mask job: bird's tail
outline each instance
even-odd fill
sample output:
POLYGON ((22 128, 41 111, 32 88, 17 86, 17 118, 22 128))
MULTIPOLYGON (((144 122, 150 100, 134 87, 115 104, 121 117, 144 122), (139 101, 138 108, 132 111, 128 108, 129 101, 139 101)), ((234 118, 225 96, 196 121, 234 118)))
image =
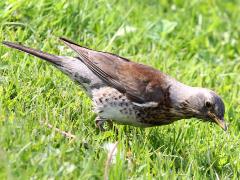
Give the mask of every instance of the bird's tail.
POLYGON ((86 67, 84 63, 83 63, 77 58, 61 56, 54 55, 31 48, 18 44, 10 42, 4 41, 3 44, 9 47, 14 48, 27 53, 35 56, 45 60, 49 62, 69 76, 70 76, 70 78, 79 83, 81 87, 85 89, 90 97, 92 93, 91 93, 94 88, 98 88, 102 86, 103 82, 90 70, 86 67))
POLYGON ((18 44, 6 41, 3 41, 2 43, 7 46, 13 48, 14 48, 27 53, 35 56, 45 60, 55 65, 60 65, 62 60, 61 59, 59 56, 56 56, 48 53, 42 52, 42 51, 31 48, 18 44))

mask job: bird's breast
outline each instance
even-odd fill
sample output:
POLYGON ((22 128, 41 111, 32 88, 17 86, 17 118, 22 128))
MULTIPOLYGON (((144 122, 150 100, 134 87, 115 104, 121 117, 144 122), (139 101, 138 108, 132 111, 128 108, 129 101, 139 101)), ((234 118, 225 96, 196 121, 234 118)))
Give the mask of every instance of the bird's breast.
POLYGON ((103 87, 99 89, 95 89, 93 92, 93 104, 95 113, 96 113, 100 116, 106 119, 110 119, 117 122, 117 123, 124 124, 129 124, 133 125, 137 123, 136 120, 136 111, 133 104, 128 100, 126 96, 115 89, 110 87, 103 87))
POLYGON ((112 120, 120 124, 126 124, 135 126, 146 127, 163 125, 168 124, 173 122, 173 119, 176 119, 176 117, 170 113, 171 109, 167 107, 147 108, 140 107, 132 103, 125 95, 121 93, 117 90, 108 86, 93 90, 93 104, 94 110, 99 116, 103 118, 112 120))

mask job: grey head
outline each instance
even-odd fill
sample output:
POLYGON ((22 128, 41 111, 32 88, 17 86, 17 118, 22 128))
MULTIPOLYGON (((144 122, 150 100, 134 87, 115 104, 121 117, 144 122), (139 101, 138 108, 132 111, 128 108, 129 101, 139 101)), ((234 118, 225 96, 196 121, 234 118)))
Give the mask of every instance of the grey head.
POLYGON ((195 117, 205 121, 213 122, 219 125, 222 129, 226 131, 227 130, 227 126, 224 120, 224 118, 225 108, 224 103, 220 96, 219 96, 213 91, 208 89, 202 88, 185 86, 184 95, 180 95, 183 96, 176 101, 175 101, 177 105, 176 106, 179 111, 183 112, 186 118, 187 117, 195 117))

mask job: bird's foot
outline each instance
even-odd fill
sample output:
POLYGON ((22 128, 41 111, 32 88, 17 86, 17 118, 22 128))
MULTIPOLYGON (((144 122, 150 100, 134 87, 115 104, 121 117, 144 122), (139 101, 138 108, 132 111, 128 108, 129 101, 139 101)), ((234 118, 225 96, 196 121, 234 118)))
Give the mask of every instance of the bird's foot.
POLYGON ((100 131, 105 131, 105 128, 103 127, 106 120, 106 119, 99 116, 97 116, 95 120, 96 127, 99 128, 100 131))

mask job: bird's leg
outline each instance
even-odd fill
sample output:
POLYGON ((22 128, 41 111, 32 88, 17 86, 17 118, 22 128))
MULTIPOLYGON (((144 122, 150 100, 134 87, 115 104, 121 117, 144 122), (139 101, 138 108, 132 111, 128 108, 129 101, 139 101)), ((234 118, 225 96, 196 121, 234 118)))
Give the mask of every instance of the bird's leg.
POLYGON ((107 120, 109 128, 112 129, 113 129, 113 124, 112 120, 107 120))
POLYGON ((95 123, 97 127, 98 127, 100 131, 105 131, 104 127, 103 126, 106 120, 106 119, 99 116, 98 115, 95 119, 95 123))

